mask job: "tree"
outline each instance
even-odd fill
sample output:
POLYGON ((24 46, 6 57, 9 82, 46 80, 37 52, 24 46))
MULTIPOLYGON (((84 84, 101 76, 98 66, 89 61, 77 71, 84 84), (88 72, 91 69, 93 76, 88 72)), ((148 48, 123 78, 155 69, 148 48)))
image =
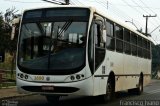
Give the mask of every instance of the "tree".
POLYGON ((19 11, 15 9, 17 8, 13 8, 11 9, 7 9, 5 15, 4 16, 6 24, 5 23, 5 28, 10 36, 10 39, 7 47, 7 51, 11 54, 13 58, 12 57, 11 68, 11 76, 13 76, 13 73, 15 61, 17 46, 18 34, 19 26, 16 27, 16 34, 17 34, 13 40, 11 40, 11 36, 12 26, 12 20, 15 18, 20 17, 20 15, 15 13, 19 11))
MULTIPOLYGON (((14 66, 15 62, 16 51, 17 47, 16 49, 17 43, 17 38, 18 34, 15 38, 16 39, 11 40, 12 23, 12 20, 20 15, 18 14, 14 14, 17 12, 15 8, 11 8, 13 9, 7 9, 5 15, 4 13, 4 18, 3 19, 3 15, 1 12, 0 15, 0 42, 1 40, 0 45, 0 51, 4 51, 10 53, 11 57, 12 55, 11 68, 11 78, 13 75, 14 66)), ((18 28, 16 29, 17 31, 18 33, 18 28)))
POLYGON ((4 22, 2 13, 0 13, 0 42, 1 40, 0 45, 0 51, 3 52, 1 51, 6 51, 6 47, 8 47, 8 43, 5 43, 9 41, 10 37, 11 36, 9 36, 7 31, 8 31, 5 27, 5 22, 4 22))
POLYGON ((160 45, 152 45, 152 76, 153 78, 156 77, 158 69, 159 71, 160 69, 160 45))

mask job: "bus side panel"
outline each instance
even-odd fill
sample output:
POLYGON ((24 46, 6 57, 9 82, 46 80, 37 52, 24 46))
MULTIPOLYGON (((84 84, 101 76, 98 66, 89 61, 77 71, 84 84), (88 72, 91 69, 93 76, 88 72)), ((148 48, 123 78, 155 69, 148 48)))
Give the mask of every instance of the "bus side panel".
POLYGON ((134 88, 135 88, 138 82, 139 78, 137 75, 140 75, 138 67, 138 58, 134 56, 128 55, 124 55, 124 75, 123 82, 121 83, 125 83, 125 87, 124 85, 123 90, 134 88))
MULTIPOLYGON (((108 69, 109 72, 108 73, 109 75, 110 71, 113 71, 115 75, 124 75, 123 68, 124 70, 123 63, 124 63, 123 60, 124 62, 123 55, 123 54, 111 51, 107 51, 107 57, 108 57, 107 61, 108 65, 106 66, 110 67, 108 69)), ((124 82, 123 84, 124 79, 121 77, 117 77, 120 79, 116 80, 118 78, 115 79, 116 83, 115 87, 115 91, 118 91, 123 90, 123 86, 125 86, 124 82)))

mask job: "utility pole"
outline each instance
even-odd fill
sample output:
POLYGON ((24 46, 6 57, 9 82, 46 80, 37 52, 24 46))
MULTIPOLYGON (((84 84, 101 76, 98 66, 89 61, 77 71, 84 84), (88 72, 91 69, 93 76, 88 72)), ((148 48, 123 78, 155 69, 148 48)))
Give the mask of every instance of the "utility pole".
POLYGON ((128 22, 131 23, 135 28, 136 26, 137 31, 140 31, 138 27, 134 24, 133 19, 131 20, 133 21, 126 21, 124 22, 128 22))
POLYGON ((146 36, 148 36, 148 18, 153 17, 157 17, 156 13, 155 15, 151 16, 153 15, 144 15, 142 16, 146 18, 146 30, 145 28, 146 32, 145 30, 146 36))

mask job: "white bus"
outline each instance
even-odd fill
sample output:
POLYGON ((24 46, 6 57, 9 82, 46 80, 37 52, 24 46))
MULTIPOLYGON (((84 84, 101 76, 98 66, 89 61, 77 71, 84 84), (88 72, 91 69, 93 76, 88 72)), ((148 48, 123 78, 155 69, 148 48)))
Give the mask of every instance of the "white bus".
POLYGON ((17 87, 19 92, 24 93, 32 92, 46 96, 47 100, 53 102, 58 101, 61 96, 73 95, 90 96, 100 96, 105 101, 110 100, 114 97, 114 93, 118 91, 133 89, 137 94, 141 94, 143 91, 143 86, 150 82, 151 68, 151 42, 149 38, 139 32, 135 31, 121 23, 112 19, 91 7, 65 6, 57 6, 59 7, 41 8, 28 10, 24 11, 20 24, 18 47, 17 62, 16 72, 17 76, 17 87))

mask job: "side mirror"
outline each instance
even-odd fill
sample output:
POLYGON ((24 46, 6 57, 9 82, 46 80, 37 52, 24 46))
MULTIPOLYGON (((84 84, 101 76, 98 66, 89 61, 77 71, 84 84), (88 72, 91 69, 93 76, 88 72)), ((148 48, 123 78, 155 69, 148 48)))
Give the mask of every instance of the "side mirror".
POLYGON ((103 30, 102 36, 104 44, 105 42, 106 44, 106 37, 107 31, 105 30, 103 30))

